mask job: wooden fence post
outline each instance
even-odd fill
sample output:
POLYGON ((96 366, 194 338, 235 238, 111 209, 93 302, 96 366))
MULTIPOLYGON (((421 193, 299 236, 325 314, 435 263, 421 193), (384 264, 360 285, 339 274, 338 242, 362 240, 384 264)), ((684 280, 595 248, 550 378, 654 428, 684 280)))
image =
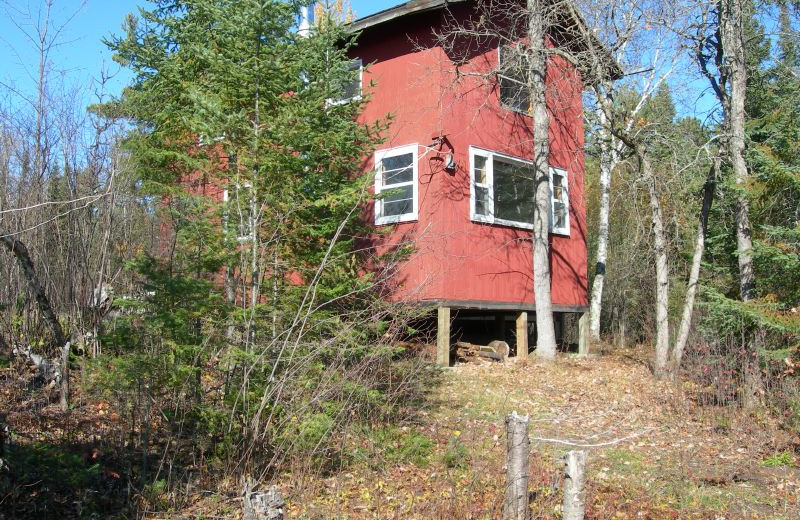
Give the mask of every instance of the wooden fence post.
POLYGON ((530 513, 529 500, 529 464, 530 442, 528 432, 529 416, 519 416, 515 411, 505 418, 507 433, 507 480, 503 516, 504 520, 529 520, 530 513))
POLYGON ((587 452, 582 450, 574 450, 568 452, 565 456, 565 469, 563 502, 562 511, 563 513, 562 520, 583 520, 585 512, 585 469, 587 458, 587 452))

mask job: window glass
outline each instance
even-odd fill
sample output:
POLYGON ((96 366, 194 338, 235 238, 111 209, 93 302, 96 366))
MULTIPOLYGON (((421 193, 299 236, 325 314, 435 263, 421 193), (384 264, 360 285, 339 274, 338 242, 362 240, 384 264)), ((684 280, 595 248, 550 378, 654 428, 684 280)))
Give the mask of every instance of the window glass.
POLYGON ((551 168, 550 173, 551 205, 551 229, 553 233, 569 235, 569 203, 567 179, 567 171, 551 168))
POLYGON ((403 187, 389 189, 387 195, 382 199, 383 207, 383 216, 396 216, 411 213, 413 210, 413 186, 401 186, 403 187))
POLYGON ((383 173, 383 184, 388 185, 413 181, 413 152, 405 154, 383 158, 381 162, 381 170, 383 173))
POLYGON ((530 113, 530 99, 528 85, 527 61, 524 55, 516 49, 501 45, 498 50, 499 58, 499 69, 498 74, 501 105, 519 112, 530 113))
POLYGON ((532 223, 534 194, 533 173, 531 167, 506 162, 495 157, 493 162, 494 182, 494 216, 500 219, 524 223, 532 223))
POLYGON ((476 154, 473 158, 474 169, 473 170, 475 201, 474 211, 476 215, 485 216, 489 214, 489 189, 487 184, 488 180, 487 167, 487 158, 476 154))
POLYGON ((346 101, 352 99, 359 98, 362 94, 362 79, 361 75, 362 63, 361 59, 355 59, 348 64, 348 70, 350 79, 342 85, 342 94, 341 101, 346 101))

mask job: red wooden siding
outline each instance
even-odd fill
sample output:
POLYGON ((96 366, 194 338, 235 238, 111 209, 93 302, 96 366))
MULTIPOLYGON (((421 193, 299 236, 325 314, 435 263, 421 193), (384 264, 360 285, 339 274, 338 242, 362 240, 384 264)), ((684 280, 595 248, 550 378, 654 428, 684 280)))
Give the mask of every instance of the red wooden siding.
MULTIPOLYGON (((454 64, 441 48, 434 45, 430 31, 440 23, 441 13, 435 12, 405 17, 365 30, 352 54, 369 66, 362 79, 371 99, 362 117, 368 122, 391 114, 395 117, 380 150, 412 144, 429 145, 433 136, 445 135, 453 147, 456 166, 454 173, 445 170, 440 156, 419 147, 419 220, 393 225, 393 232, 375 238, 382 248, 412 240, 416 252, 399 270, 393 299, 413 301, 440 300, 465 300, 533 305, 532 250, 529 230, 473 222, 470 218, 470 145, 525 159, 532 159, 531 119, 500 107, 497 89, 481 78, 466 76, 457 77, 454 64), (374 80, 376 88, 367 87, 374 80)), ((554 305, 587 306, 587 275, 582 108, 582 84, 577 72, 561 60, 554 59, 548 69, 551 149, 550 165, 567 170, 570 201, 570 236, 551 235, 552 294, 554 305)), ((485 72, 495 67, 498 57, 496 46, 476 51, 469 64, 461 68, 463 73, 485 72)), ((367 218, 373 218, 371 206, 367 218)))

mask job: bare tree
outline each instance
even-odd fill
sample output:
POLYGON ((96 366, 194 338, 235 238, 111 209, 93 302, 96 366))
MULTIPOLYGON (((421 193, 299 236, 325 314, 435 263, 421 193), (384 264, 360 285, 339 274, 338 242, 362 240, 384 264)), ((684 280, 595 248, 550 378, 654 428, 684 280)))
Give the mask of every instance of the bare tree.
POLYGON ((33 86, 29 88, 13 85, 7 77, 0 77, 0 214, 0 241, 14 260, 0 263, 7 283, 0 287, 0 299, 19 303, 3 309, 0 322, 0 334, 12 329, 15 315, 23 313, 26 319, 17 321, 14 341, 31 341, 41 334, 41 321, 50 330, 56 347, 50 353, 62 356, 62 366, 70 352, 63 348, 71 338, 78 347, 89 346, 96 355, 104 306, 98 305, 101 294, 109 295, 111 282, 120 283, 131 278, 119 275, 131 251, 141 250, 143 243, 132 238, 137 232, 154 230, 143 225, 150 219, 147 202, 137 197, 127 167, 127 158, 120 148, 121 125, 117 114, 88 112, 86 106, 91 100, 106 101, 109 76, 104 70, 96 81, 72 83, 73 77, 66 71, 58 71, 53 61, 53 51, 64 44, 65 30, 84 5, 68 5, 65 11, 55 0, 46 1, 25 7, 2 1, 5 14, 10 17, 28 47, 27 52, 38 56, 34 68, 26 71, 33 86))

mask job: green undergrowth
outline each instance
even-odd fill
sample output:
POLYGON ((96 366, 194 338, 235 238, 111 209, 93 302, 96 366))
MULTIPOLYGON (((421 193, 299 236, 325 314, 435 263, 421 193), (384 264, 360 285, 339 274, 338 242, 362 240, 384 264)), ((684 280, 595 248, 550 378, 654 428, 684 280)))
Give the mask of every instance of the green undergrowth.
POLYGON ((352 455, 352 462, 356 464, 363 464, 372 467, 388 466, 399 464, 412 464, 422 467, 428 466, 431 461, 435 446, 434 441, 422 433, 411 427, 386 426, 386 427, 362 430, 352 455))

